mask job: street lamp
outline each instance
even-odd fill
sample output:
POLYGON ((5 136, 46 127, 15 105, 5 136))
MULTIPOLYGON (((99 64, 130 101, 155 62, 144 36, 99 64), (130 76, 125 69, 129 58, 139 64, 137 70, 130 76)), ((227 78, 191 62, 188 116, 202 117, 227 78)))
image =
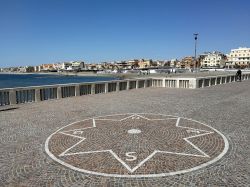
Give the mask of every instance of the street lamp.
POLYGON ((196 56, 197 48, 196 50, 197 46, 198 33, 194 33, 193 36, 194 34, 195 44, 195 67, 197 70, 197 66, 196 68, 197 64, 196 56))

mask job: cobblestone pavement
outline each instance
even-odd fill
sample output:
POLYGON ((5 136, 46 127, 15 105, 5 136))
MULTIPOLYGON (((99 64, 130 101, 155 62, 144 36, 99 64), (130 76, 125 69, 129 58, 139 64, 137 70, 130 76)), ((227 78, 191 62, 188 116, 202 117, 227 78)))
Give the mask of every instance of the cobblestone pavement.
MULTIPOLYGON (((249 145, 250 139, 250 119, 249 115, 250 109, 250 102, 249 98, 250 88, 250 81, 244 81, 195 90, 185 89, 150 88, 126 91, 116 93, 92 95, 72 98, 20 105, 17 109, 4 111, 0 111, 0 186, 250 186, 250 149, 249 145), (184 119, 190 119, 206 124, 222 133, 229 142, 229 148, 225 155, 215 162, 199 169, 188 172, 170 176, 152 177, 130 178, 94 175, 74 170, 53 160, 45 151, 45 143, 48 137, 59 129, 66 130, 75 130, 73 129, 62 129, 66 125, 89 118, 117 114, 126 114, 129 113, 147 113, 177 116, 184 119)), ((214 141, 207 140, 199 143, 198 147, 208 144, 213 146, 211 150, 220 149, 225 145, 219 141, 221 137, 217 137, 218 140, 214 141)), ((143 135, 143 130, 138 126, 128 127, 127 132, 132 132, 133 136, 141 130, 139 134, 143 135)), ((93 157, 86 163, 91 166, 87 169, 92 169, 98 160, 93 157)), ((71 140, 67 141, 65 137, 65 142, 61 139, 57 143, 67 147, 71 140)), ((106 156, 100 156, 98 162, 105 162, 106 156)), ((157 172, 164 168, 155 167, 155 171, 157 172)), ((56 146, 52 149, 61 153, 56 146)), ((79 145, 81 150, 87 146, 79 145)), ((102 170, 107 173, 108 166, 102 170)), ((147 146, 148 150, 152 150, 152 146, 147 146)), ((160 138, 160 133, 165 131, 157 131, 160 138)), ((137 172, 145 173, 142 169, 137 172)), ((118 137, 113 141, 118 141, 118 137)), ((128 125, 133 124, 130 121, 128 125)), ((185 167, 184 164, 179 167, 185 167)), ((206 153, 206 149, 202 150, 206 153)), ((71 153, 75 153, 73 149, 71 153)))

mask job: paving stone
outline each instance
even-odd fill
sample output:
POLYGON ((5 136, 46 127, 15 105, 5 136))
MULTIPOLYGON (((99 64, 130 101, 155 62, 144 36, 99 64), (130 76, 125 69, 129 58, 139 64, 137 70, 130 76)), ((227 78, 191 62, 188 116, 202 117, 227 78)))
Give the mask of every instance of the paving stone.
MULTIPOLYGON (((19 105, 17 109, 0 112, 0 186, 250 186, 250 177, 249 157, 250 151, 249 147, 250 137, 249 118, 250 104, 249 96, 250 88, 250 81, 244 81, 195 90, 185 89, 150 88, 126 91, 115 93, 84 96, 19 105), (203 168, 185 173, 170 176, 133 178, 111 177, 89 174, 71 169, 60 164, 49 157, 45 150, 45 142, 51 134, 71 123, 94 117, 118 114, 126 114, 128 113, 145 113, 171 115, 194 120, 208 125, 222 133, 229 142, 229 148, 225 155, 215 162, 203 168)), ((203 140, 194 142, 206 150, 214 150, 215 155, 223 149, 224 144, 221 140, 220 136, 205 139, 205 135, 203 140)), ((155 165, 136 171, 141 174, 153 173, 152 167, 157 165, 156 161, 152 161, 155 165)), ((135 125, 133 129, 138 129, 138 123, 133 123, 130 121, 123 126, 135 125)), ((113 171, 124 174, 126 170, 116 167, 113 171)), ((70 144, 71 140, 65 138, 65 143, 60 146, 66 147, 66 143, 70 144)), ((164 164, 164 160, 171 157, 167 157, 163 159, 159 157, 158 162, 164 164)), ((160 173, 162 168, 157 166, 154 173, 160 173)), ((53 149, 56 151, 60 149, 59 143, 53 149)), ((94 163, 94 157, 92 157, 89 164, 94 163)), ((184 162, 182 166, 193 163, 184 162)), ((162 131, 156 131, 160 137, 162 131)), ((184 134, 175 130, 176 134, 184 134)), ((86 147, 82 146, 81 149, 86 147)))

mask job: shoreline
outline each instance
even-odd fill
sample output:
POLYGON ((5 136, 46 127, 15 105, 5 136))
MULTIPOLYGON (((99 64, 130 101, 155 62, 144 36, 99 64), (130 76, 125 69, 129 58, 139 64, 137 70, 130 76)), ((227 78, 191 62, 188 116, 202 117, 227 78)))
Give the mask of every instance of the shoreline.
MULTIPOLYGON (((146 75, 135 73, 121 73, 111 74, 113 73, 107 74, 101 74, 90 72, 33 72, 29 73, 13 72, 0 72, 0 74, 25 75, 33 74, 36 75, 46 75, 65 76, 70 76, 89 77, 111 77, 116 78, 122 80, 126 79, 141 78, 151 78, 155 77, 155 78, 159 77, 172 78, 192 78, 205 77, 222 75, 235 74, 235 71, 206 71, 202 72, 196 72, 190 73, 192 72, 178 73, 169 73, 171 74, 165 73, 153 73, 146 75)), ((250 72, 248 71, 250 70, 246 71, 244 72, 250 72)))
POLYGON ((28 73, 14 72, 0 72, 0 74, 18 75, 33 75, 31 74, 38 75, 47 75, 64 76, 71 76, 88 77, 111 77, 123 80, 124 79, 138 78, 143 77, 149 77, 147 76, 139 75, 135 73, 126 74, 122 73, 112 74, 99 74, 95 73, 77 72, 78 73, 72 72, 32 72, 28 73))

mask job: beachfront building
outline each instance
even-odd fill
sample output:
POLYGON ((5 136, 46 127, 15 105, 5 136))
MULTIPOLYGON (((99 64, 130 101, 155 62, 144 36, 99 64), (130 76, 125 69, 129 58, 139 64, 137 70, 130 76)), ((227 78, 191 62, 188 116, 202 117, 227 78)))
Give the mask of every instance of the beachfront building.
POLYGON ((53 66, 54 70, 59 71, 62 69, 62 63, 54 63, 53 66))
POLYGON ((195 67, 195 58, 191 56, 186 56, 188 57, 184 57, 181 61, 179 61, 176 65, 177 68, 181 68, 190 69, 195 67))
POLYGON ((230 54, 227 55, 228 57, 227 67, 242 67, 240 68, 250 67, 250 48, 244 47, 240 47, 237 49, 232 49, 230 53, 230 54))
POLYGON ((226 56, 226 55, 222 53, 217 51, 212 51, 214 52, 205 52, 204 54, 200 55, 200 59, 201 67, 224 67, 226 62, 227 57, 226 56))
POLYGON ((42 64, 40 68, 40 71, 50 71, 54 70, 54 65, 52 64, 42 64))
POLYGON ((135 69, 139 68, 139 60, 137 59, 133 59, 135 60, 129 60, 128 59, 127 64, 130 65, 131 69, 135 69))
POLYGON ((82 61, 73 61, 71 62, 72 66, 72 69, 78 71, 84 70, 85 68, 84 62, 82 61))
POLYGON ((41 70, 41 66, 39 64, 38 66, 34 66, 34 72, 40 72, 41 70))
POLYGON ((89 70, 97 70, 97 64, 86 64, 86 69, 89 70))
POLYGON ((131 69, 132 68, 130 64, 129 65, 126 61, 122 61, 120 62, 116 62, 115 65, 116 66, 118 70, 129 69, 131 69))
POLYGON ((63 62, 61 68, 61 70, 67 71, 68 70, 72 70, 72 63, 70 62, 63 62))
POLYGON ((113 64, 109 62, 101 62, 101 70, 111 70, 114 64, 113 64))
POLYGON ((21 66, 23 67, 18 67, 17 71, 22 73, 26 73, 27 71, 28 66, 21 66))
POLYGON ((153 66, 153 60, 151 59, 147 60, 143 59, 140 59, 138 63, 140 69, 141 68, 147 68, 153 66))
POLYGON ((178 62, 178 60, 176 59, 171 59, 170 62, 170 67, 176 67, 176 66, 178 62))
POLYGON ((153 61, 153 66, 161 67, 165 66, 169 66, 169 61, 160 60, 157 60, 153 61))

